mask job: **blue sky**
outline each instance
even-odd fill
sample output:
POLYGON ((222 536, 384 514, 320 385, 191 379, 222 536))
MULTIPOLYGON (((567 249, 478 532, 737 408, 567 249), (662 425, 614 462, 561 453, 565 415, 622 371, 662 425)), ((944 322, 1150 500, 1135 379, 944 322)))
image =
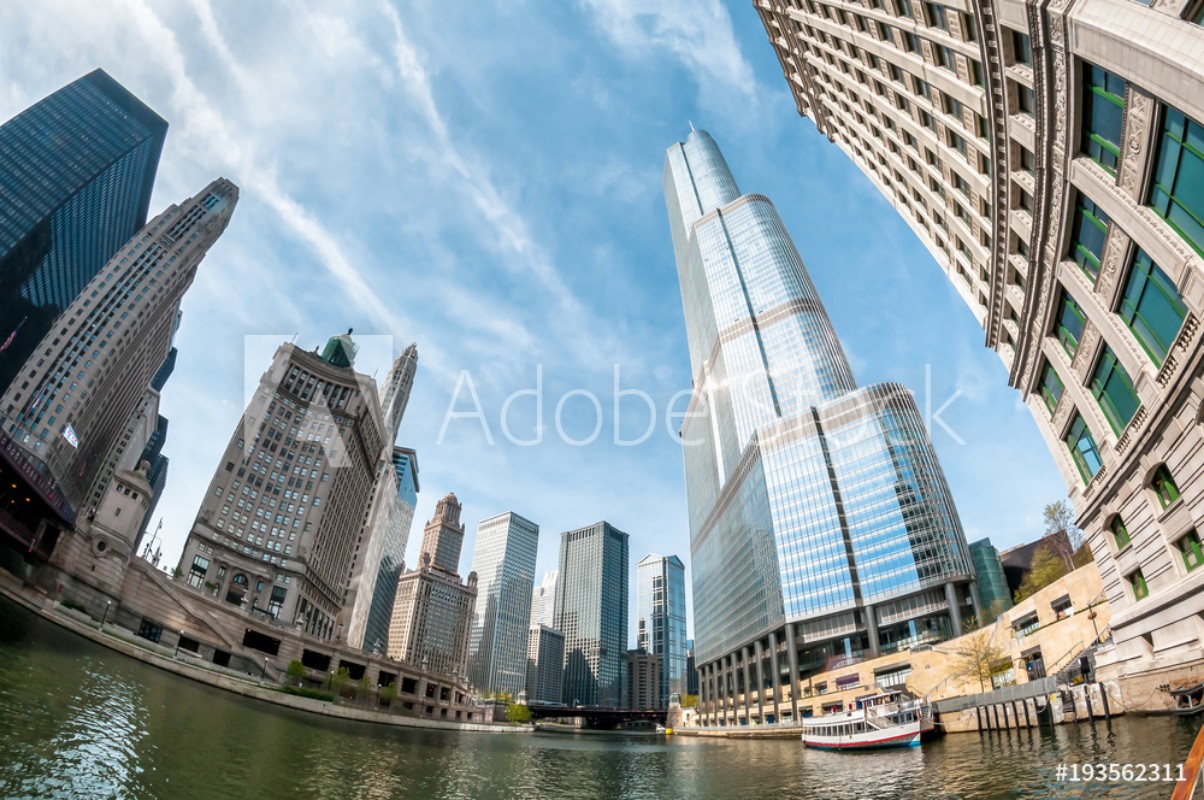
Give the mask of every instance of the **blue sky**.
MULTIPOLYGON (((529 2, 182 2, 41 2, 0 4, 0 117, 4 119, 95 67, 103 67, 170 121, 152 211, 195 193, 218 174, 239 183, 243 193, 231 227, 202 266, 185 303, 178 366, 162 397, 172 471, 161 503, 166 560, 174 565, 215 465, 244 407, 245 380, 266 368, 275 342, 293 336, 308 348, 345 329, 419 344, 419 373, 398 443, 417 448, 422 490, 407 560, 414 564, 422 527, 440 496, 455 490, 469 527, 462 570, 467 573, 477 521, 510 509, 542 525, 538 573, 555 566, 559 532, 605 519, 630 533, 634 609, 634 563, 647 552, 689 554, 681 457, 662 416, 671 397, 691 384, 682 315, 661 182, 665 148, 686 136, 691 120, 717 138, 743 190, 773 198, 814 278, 861 383, 899 380, 935 409, 959 392, 942 416, 964 445, 937 426, 932 433, 970 540, 988 536, 1001 548, 1041 534, 1041 507, 1066 493, 1035 426, 974 319, 920 243, 853 164, 798 114, 751 2, 708 0, 529 2), (647 391, 660 415, 654 433, 640 446, 615 445, 614 365, 621 369, 621 386, 647 391), (500 408, 515 391, 535 388, 537 371, 543 378, 543 443, 510 445, 500 426, 500 408), (596 427, 596 409, 582 394, 564 400, 561 437, 554 416, 559 400, 574 389, 592 392, 602 407, 600 434, 589 446, 570 446, 563 438, 586 439, 596 427), (488 444, 479 418, 447 418, 459 382, 458 412, 472 409, 468 372, 495 442, 488 444)), ((638 438, 648 425, 648 405, 627 396, 617 417, 622 438, 638 438)), ((510 405, 509 428, 515 438, 535 437, 535 399, 528 393, 510 405)), ((357 365, 383 378, 388 358, 375 343, 357 365)))

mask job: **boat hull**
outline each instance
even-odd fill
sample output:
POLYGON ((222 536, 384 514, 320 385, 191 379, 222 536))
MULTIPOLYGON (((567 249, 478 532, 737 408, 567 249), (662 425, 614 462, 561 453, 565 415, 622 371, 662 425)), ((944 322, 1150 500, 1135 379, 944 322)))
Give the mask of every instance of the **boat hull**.
POLYGON ((871 750, 905 747, 918 747, 921 742, 921 734, 919 730, 914 730, 893 734, 882 731, 848 737, 814 737, 804 734, 803 742, 806 747, 821 750, 846 751, 871 750))

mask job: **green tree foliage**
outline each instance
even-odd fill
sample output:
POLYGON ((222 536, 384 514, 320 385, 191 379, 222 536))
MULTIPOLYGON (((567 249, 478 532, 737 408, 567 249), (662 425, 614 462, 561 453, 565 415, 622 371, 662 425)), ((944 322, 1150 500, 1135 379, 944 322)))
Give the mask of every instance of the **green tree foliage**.
POLYGON ((286 673, 292 685, 301 686, 305 675, 305 669, 301 661, 295 659, 290 661, 287 667, 286 673))
POLYGON ((378 692, 379 703, 387 707, 391 706, 396 696, 396 683, 390 682, 389 684, 380 688, 378 692))
POLYGON ((1014 596, 1014 602, 1019 603, 1054 582, 1068 573, 1068 568, 1066 562, 1052 551, 1047 545, 1042 544, 1034 551, 1031 569, 1025 576, 1020 586, 1014 596))
POLYGON ((528 705, 509 702, 506 707, 506 717, 509 722, 517 724, 526 724, 530 722, 532 717, 530 709, 528 705))
POLYGON ((681 696, 681 706, 684 708, 690 708, 698 706, 699 699, 697 695, 689 694, 685 694, 681 696))
POLYGON ((365 698, 371 693, 371 684, 365 671, 361 678, 357 681, 355 686, 356 696, 359 698, 365 698))
POLYGON ((991 602, 986 612, 984 620, 986 624, 994 623, 1005 610, 1004 601, 997 598, 991 602))
POLYGON ((341 667, 337 672, 332 675, 330 682, 330 689, 336 696, 340 696, 351 681, 348 667, 341 667))

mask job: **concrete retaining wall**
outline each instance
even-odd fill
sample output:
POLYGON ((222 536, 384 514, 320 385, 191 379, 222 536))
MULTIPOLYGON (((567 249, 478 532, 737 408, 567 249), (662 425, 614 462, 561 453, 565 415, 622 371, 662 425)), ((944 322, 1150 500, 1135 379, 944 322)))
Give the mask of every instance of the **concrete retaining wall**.
POLYGON ((1119 687, 1115 682, 1079 684, 1048 695, 994 703, 986 703, 958 711, 941 713, 940 722, 947 733, 995 730, 1005 730, 1071 723, 1123 715, 1126 710, 1119 687), (1067 698, 1073 706, 1073 710, 1065 710, 1067 698))
POLYGON ((103 632, 97 629, 97 622, 80 613, 60 606, 51 598, 44 598, 39 602, 0 581, 0 593, 48 621, 107 648, 174 674, 246 697, 324 716, 402 727, 487 733, 531 733, 531 727, 435 720, 361 708, 283 693, 272 686, 252 681, 231 671, 185 663, 175 659, 162 646, 140 640, 129 631, 112 625, 105 625, 103 632))

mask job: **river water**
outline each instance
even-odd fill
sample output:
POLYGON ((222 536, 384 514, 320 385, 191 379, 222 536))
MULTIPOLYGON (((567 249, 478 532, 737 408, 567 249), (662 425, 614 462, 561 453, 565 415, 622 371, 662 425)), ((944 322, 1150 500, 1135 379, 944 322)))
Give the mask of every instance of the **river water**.
POLYGON ((971 798, 1170 797, 1171 783, 1074 783, 1055 780, 1057 763, 1182 763, 1194 737, 1194 724, 1167 717, 1130 718, 1037 731, 952 735, 918 749, 870 754, 826 753, 806 750, 796 741, 708 740, 677 736, 662 740, 618 739, 561 734, 503 735, 419 731, 326 719, 239 697, 168 674, 90 643, 0 598, 0 798, 331 798, 725 798, 971 798))

